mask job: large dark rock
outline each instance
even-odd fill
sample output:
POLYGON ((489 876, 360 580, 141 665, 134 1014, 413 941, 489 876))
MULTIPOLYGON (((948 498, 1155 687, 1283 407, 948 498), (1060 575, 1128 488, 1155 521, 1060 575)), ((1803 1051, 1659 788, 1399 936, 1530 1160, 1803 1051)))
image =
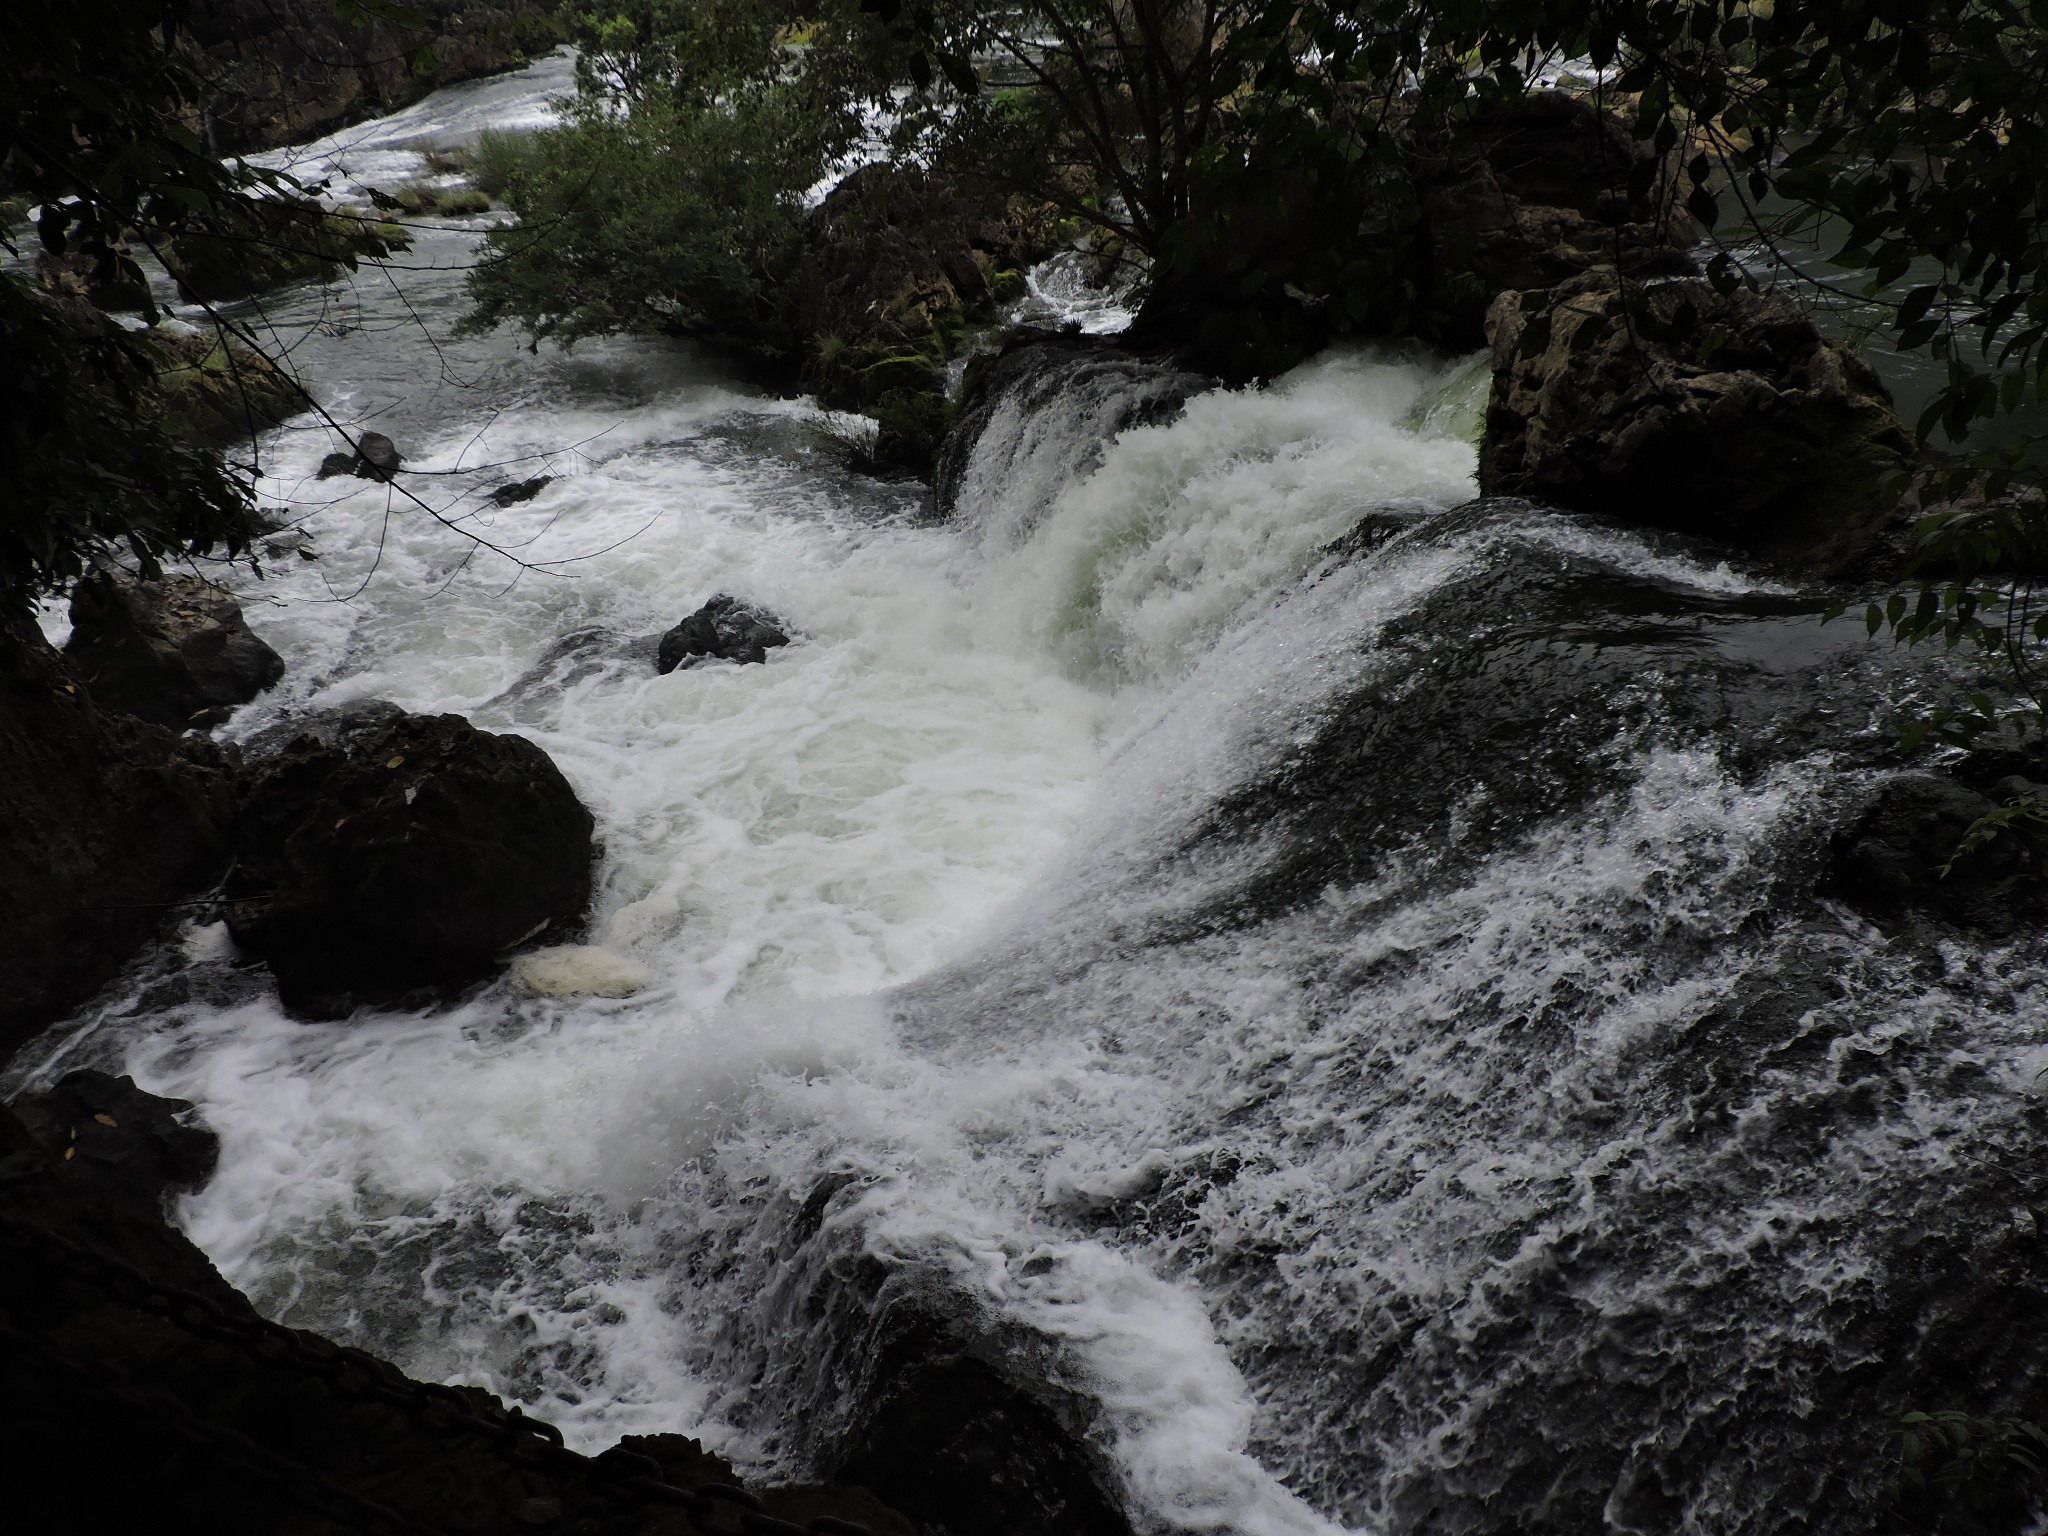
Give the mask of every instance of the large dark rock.
POLYGON ((390 480, 402 467, 404 458, 388 435, 366 430, 357 439, 357 450, 332 452, 324 456, 315 476, 321 480, 343 476, 384 481, 390 480))
POLYGON ((1724 296, 1699 279, 1638 286, 1605 269, 1581 275, 1541 294, 1501 294, 1487 316, 1495 373, 1480 456, 1480 489, 1697 535, 1822 576, 1855 573, 1888 559, 1903 520, 1899 490, 1913 463, 1914 443, 1877 375, 1854 352, 1826 340, 1789 299, 1741 288, 1724 296))
POLYGON ((766 612, 725 594, 717 595, 661 636, 657 657, 657 672, 664 674, 713 658, 742 663, 764 663, 767 650, 789 644, 789 636, 779 620, 766 612))
POLYGON ((1502 292, 1549 288, 1598 266, 1618 266, 1635 276, 1692 269, 1681 244, 1692 231, 1685 217, 1666 218, 1650 188, 1630 196, 1629 174, 1654 153, 1616 115, 1582 99, 1554 90, 1490 103, 1456 129, 1425 135, 1417 169, 1436 303, 1443 313, 1441 340, 1462 348, 1482 344, 1487 306, 1502 292))
POLYGON ((981 190, 940 171, 875 164, 854 171, 829 193, 811 217, 795 322, 803 340, 802 382, 828 405, 867 412, 878 422, 875 437, 862 456, 866 470, 927 476, 947 427, 942 367, 958 350, 971 318, 986 316, 997 302, 1023 292, 1025 270, 1058 248, 1065 221, 1049 201, 981 190))
POLYGON ((70 1072, 47 1091, 19 1100, 14 1109, 31 1135, 56 1153, 55 1175, 61 1188, 82 1187, 95 1198, 104 1197, 144 1209, 160 1207, 169 1194, 197 1189, 213 1175, 219 1156, 219 1140, 210 1130, 191 1122, 195 1107, 186 1101, 158 1098, 139 1089, 132 1078, 86 1069, 70 1072))
POLYGON ((239 1536, 333 1536, 344 1531, 440 1531, 452 1536, 672 1536, 741 1530, 740 1516, 756 1496, 773 1518, 844 1521, 825 1530, 911 1536, 909 1523, 861 1490, 818 1486, 747 1494, 727 1464, 679 1435, 635 1437, 599 1459, 575 1456, 488 1392, 418 1383, 372 1356, 266 1320, 163 1215, 163 1192, 203 1176, 212 1137, 190 1122, 190 1106, 145 1095, 126 1080, 79 1072, 0 1113, 0 1440, 7 1444, 10 1509, 87 1512, 93 1529, 234 1532, 239 1536), (715 1482, 727 1485, 700 1524, 679 1500, 715 1482), (108 1162, 100 1151, 119 1142, 132 1150, 108 1162))
POLYGON ((309 399, 295 379, 273 359, 219 332, 174 331, 160 326, 141 335, 142 344, 154 355, 156 396, 164 428, 173 436, 201 446, 226 446, 242 442, 308 408, 309 399))
POLYGON ((842 1452, 834 1478, 867 1488, 918 1522, 927 1536, 973 1536, 996 1530, 1007 1536, 1130 1536, 1131 1525, 1106 1494, 1075 1425, 1067 1424, 1047 1401, 1012 1384, 1004 1373, 942 1325, 922 1321, 899 1331, 879 1355, 859 1412, 860 1426, 842 1452))
POLYGON ((81 670, 97 703, 173 729, 217 724, 233 706, 247 702, 277 682, 286 668, 277 653, 250 631, 235 598, 197 578, 181 576, 142 581, 117 573, 98 573, 76 584, 71 601, 72 632, 65 654, 81 670))
POLYGON ((237 830, 235 870, 227 885, 228 919, 235 941, 267 960, 286 1006, 308 1017, 341 1017, 361 1004, 421 1001, 489 975, 507 950, 545 934, 560 937, 579 925, 590 897, 593 819, 545 752, 524 738, 483 733, 456 715, 373 720, 324 740, 309 730, 251 770, 237 830))
POLYGON ((1826 885, 1831 894, 1884 922, 1915 913, 1996 935, 2007 935, 2048 918, 2048 888, 2041 881, 2048 868, 2048 852, 2031 826, 2022 826, 1966 847, 1966 837, 1981 820, 2018 799, 2048 796, 2048 786, 2017 774, 1993 775, 1980 755, 1946 772, 1911 770, 1885 780, 1860 815, 1844 826, 1831 841, 1826 885))
POLYGON ((218 881, 227 867, 234 806, 232 764, 219 747, 95 705, 78 672, 33 631, 0 632, 0 862, 8 872, 0 882, 0 1055, 7 1052, 104 985, 186 898, 218 881))

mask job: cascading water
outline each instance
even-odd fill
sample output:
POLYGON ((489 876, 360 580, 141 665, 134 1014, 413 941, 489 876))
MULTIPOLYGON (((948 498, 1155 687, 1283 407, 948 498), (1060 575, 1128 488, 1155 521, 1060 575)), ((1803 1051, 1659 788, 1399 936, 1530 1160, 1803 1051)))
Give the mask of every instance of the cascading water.
MULTIPOLYGON (((261 490, 297 517, 243 597, 291 673, 225 732, 244 742, 305 711, 373 697, 532 736, 595 810, 606 851, 590 939, 647 977, 631 997, 546 996, 502 982, 447 1010, 302 1025, 200 925, 28 1055, 16 1082, 93 1061, 200 1104, 225 1141, 221 1174, 180 1213, 192 1235, 268 1313, 522 1400, 593 1448, 631 1431, 684 1430, 771 1475, 829 1464, 902 1331, 937 1328, 1076 1423, 1141 1531, 1867 1530, 1891 1418, 1952 1388, 1992 1407, 2040 1369, 2037 1191, 2048 984, 2038 955, 1927 926, 1888 938, 1824 892, 1824 846, 1883 771, 1881 717, 1921 676, 1792 593, 1665 542, 1516 504, 1472 503, 1471 398, 1484 373, 1372 353, 1326 356, 1264 390, 1224 391, 1077 348, 999 391, 955 476, 953 517, 835 468, 806 406, 752 398, 685 353, 631 342, 532 356, 506 336, 430 345, 456 310, 473 224, 422 239, 416 271, 286 297, 268 313, 335 414, 395 436, 446 527, 363 482, 311 480, 327 436, 301 426, 268 441, 261 490), (796 633, 765 665, 653 674, 651 636, 719 590, 767 605, 796 633), (500 510, 484 493, 544 468, 558 476, 532 502, 500 510)), ((390 155, 537 99, 517 78, 444 94, 328 153, 390 155)))

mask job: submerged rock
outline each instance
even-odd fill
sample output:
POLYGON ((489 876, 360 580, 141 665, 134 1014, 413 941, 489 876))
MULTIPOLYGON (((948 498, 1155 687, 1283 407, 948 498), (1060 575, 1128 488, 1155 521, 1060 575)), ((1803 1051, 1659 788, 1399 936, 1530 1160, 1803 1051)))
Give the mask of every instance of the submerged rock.
POLYGON ((1680 280, 1649 287, 1620 282, 1609 269, 1587 273, 1540 294, 1502 294, 1486 317, 1495 371, 1478 471, 1484 494, 1519 496, 1703 537, 1822 576, 1848 574, 1884 557, 1903 520, 1897 484, 1910 469, 1915 446, 1876 373, 1850 350, 1824 339, 1811 321, 1784 297, 1740 288, 1723 296, 1702 280, 1680 280))
POLYGON ((276 652, 249 629, 235 598, 199 579, 180 575, 142 581, 117 573, 98 573, 78 583, 71 598, 72 633, 65 654, 81 669, 97 703, 173 729, 218 724, 232 707, 252 699, 281 679, 286 667, 276 652))
POLYGON ((364 1004, 422 1001, 490 975, 506 951, 545 934, 562 935, 579 925, 590 895, 593 819, 545 752, 524 738, 483 733, 458 716, 404 716, 338 733, 328 740, 309 730, 251 772, 237 832, 235 870, 227 886, 229 927, 237 943, 268 961, 286 1006, 305 1016, 339 1017, 364 1004))
POLYGON ((8 876, 0 881, 0 1054, 4 1054, 102 986, 185 898, 219 880, 227 865, 234 805, 231 763, 217 746, 96 705, 78 672, 34 631, 0 631, 0 862, 8 876))
POLYGON ((765 663, 767 650, 789 644, 789 636, 778 619, 731 596, 720 593, 660 637, 656 670, 663 675, 706 659, 721 659, 741 663, 765 663))
POLYGON ((363 433, 357 438, 358 450, 353 452, 339 451, 329 453, 323 459, 315 477, 322 480, 343 476, 388 481, 399 471, 404 461, 392 440, 386 435, 372 431, 363 433))
POLYGON ((498 507, 508 507, 532 500, 548 485, 553 482, 554 476, 542 475, 502 486, 489 493, 489 499, 498 507))
POLYGON ((1127 429, 1174 420, 1190 397, 1215 387, 1217 379, 1101 338, 1068 334, 1018 333, 996 354, 969 365, 952 427, 938 452, 934 480, 935 506, 942 516, 952 516, 964 501, 981 504, 984 522, 993 515, 1010 524, 1005 533, 1024 532, 1064 487, 1098 463, 1105 444, 1127 429), (1066 445, 1055 463, 1046 457, 1048 446, 1066 445))
POLYGON ((1981 847, 1965 848, 1965 839, 1975 825, 2013 799, 2048 794, 2040 783, 2013 774, 1988 783, 1983 763, 1966 760, 1949 773, 1910 770, 1885 780, 1862 813, 1838 832, 1830 845, 1827 886, 1835 896, 1884 922, 1913 912, 1998 936, 2039 924, 2048 914, 2048 889, 2040 881, 2048 866, 2048 851, 2027 828, 1988 838, 1981 847))

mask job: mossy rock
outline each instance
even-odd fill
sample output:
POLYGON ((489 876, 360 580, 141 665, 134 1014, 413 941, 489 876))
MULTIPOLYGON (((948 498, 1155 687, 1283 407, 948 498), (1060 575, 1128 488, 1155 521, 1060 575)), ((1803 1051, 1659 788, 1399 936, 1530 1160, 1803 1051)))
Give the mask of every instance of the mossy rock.
POLYGON ((310 200, 251 199, 213 212, 205 223, 187 228, 166 249, 167 262, 184 293, 197 300, 228 300, 255 295, 299 280, 331 281, 343 268, 353 269, 359 260, 384 256, 399 246, 385 238, 384 227, 351 213, 330 212, 310 200))
POLYGON ((305 407, 304 395, 290 376, 264 355, 219 335, 174 333, 159 329, 145 334, 145 344, 158 356, 157 397, 163 428, 172 436, 201 446, 223 446, 276 425, 305 407))

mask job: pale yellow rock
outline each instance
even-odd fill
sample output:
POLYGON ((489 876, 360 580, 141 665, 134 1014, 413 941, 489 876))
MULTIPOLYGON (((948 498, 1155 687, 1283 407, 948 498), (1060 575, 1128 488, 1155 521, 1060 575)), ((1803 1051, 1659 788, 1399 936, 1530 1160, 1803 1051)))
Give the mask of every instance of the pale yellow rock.
POLYGON ((533 993, 554 997, 594 996, 615 998, 629 996, 644 987, 650 978, 644 965, 629 957, 598 946, 566 945, 538 949, 515 957, 510 968, 515 981, 533 993))

